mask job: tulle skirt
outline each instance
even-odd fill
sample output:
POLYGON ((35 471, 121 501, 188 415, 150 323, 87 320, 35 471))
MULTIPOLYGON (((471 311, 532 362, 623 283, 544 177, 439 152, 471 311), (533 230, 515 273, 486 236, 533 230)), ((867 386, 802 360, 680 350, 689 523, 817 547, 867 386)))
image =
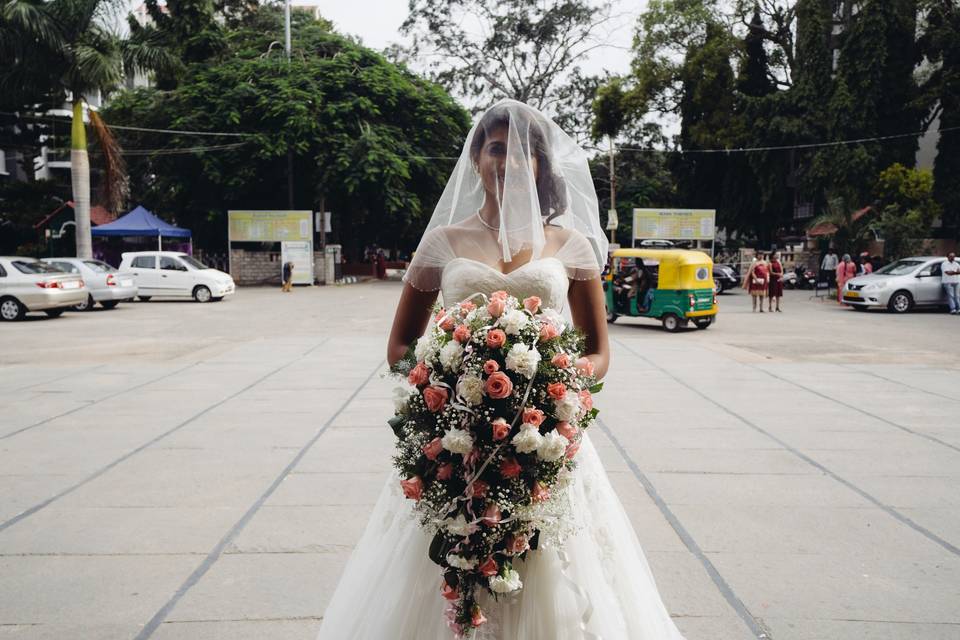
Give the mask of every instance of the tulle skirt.
MULTIPOLYGON (((574 481, 569 485, 571 513, 577 528, 562 547, 543 545, 515 564, 523 582, 523 589, 497 601, 485 593, 477 596, 488 620, 474 636, 479 640, 621 640, 683 640, 662 601, 635 532, 607 476, 588 434, 584 434, 574 481)), ((323 618, 318 640, 449 640, 454 636, 446 623, 444 611, 448 602, 441 597, 441 569, 427 557, 431 536, 421 528, 412 509, 413 502, 403 497, 395 471, 387 480, 365 530, 353 552, 323 618)))

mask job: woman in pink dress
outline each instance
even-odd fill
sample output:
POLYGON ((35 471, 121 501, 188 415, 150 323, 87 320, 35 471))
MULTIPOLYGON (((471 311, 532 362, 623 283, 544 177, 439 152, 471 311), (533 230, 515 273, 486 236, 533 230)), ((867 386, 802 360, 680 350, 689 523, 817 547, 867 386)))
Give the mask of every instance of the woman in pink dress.
POLYGON ((758 252, 756 259, 752 263, 744 279, 743 286, 750 294, 752 299, 753 311, 756 312, 758 308, 760 313, 764 313, 763 304, 763 299, 767 295, 769 283, 769 268, 764 255, 758 252))
POLYGON ((857 268, 855 264, 852 260, 850 254, 844 254, 842 260, 837 267, 836 278, 838 292, 837 293, 838 302, 842 302, 842 294, 845 283, 849 280, 856 276, 857 268))

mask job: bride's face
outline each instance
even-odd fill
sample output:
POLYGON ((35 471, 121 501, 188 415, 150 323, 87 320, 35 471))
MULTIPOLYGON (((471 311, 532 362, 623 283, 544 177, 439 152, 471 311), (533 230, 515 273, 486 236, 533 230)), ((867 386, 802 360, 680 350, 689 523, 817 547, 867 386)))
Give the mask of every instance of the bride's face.
MULTIPOLYGON (((488 196, 494 196, 497 203, 502 201, 504 189, 504 179, 508 161, 507 156, 507 149, 508 129, 505 125, 488 131, 476 165, 485 191, 488 196)), ((535 181, 539 176, 539 168, 537 158, 534 154, 530 159, 535 181)), ((511 167, 511 171, 523 171, 524 167, 515 160, 510 160, 517 165, 511 167)))

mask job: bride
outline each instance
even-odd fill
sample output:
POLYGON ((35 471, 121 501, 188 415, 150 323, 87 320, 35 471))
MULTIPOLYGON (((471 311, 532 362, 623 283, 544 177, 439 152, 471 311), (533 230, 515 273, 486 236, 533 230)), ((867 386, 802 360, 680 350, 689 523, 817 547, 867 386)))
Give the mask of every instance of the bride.
MULTIPOLYGON (((478 293, 502 289, 517 297, 539 296, 544 306, 557 309, 586 335, 586 351, 599 378, 608 371, 609 357, 601 273, 608 246, 599 222, 598 205, 585 153, 553 122, 529 106, 506 99, 487 110, 470 131, 457 164, 408 269, 388 345, 388 361, 393 365, 425 330, 438 292, 448 305, 478 293)), ((488 620, 471 638, 509 640, 682 640, 660 597, 636 534, 585 432, 573 481, 568 486, 567 536, 562 547, 543 544, 516 564, 525 586, 511 597, 495 601, 484 592, 477 595, 488 620)), ((390 475, 325 613, 319 640, 447 640, 453 637, 444 614, 447 602, 441 595, 441 570, 427 555, 432 535, 421 528, 394 472, 390 475)))

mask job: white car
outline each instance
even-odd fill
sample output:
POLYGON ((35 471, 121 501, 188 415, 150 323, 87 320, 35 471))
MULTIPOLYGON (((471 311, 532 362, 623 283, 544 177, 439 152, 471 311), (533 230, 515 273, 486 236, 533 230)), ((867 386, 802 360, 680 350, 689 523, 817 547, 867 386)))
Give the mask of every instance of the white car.
POLYGON ((80 275, 65 273, 59 269, 33 258, 19 257, 0 257, 0 319, 7 321, 21 320, 27 312, 44 311, 49 317, 57 317, 67 309, 87 300, 89 294, 80 275))
POLYGON ((81 311, 90 310, 97 302, 105 309, 113 309, 122 301, 131 301, 137 294, 137 287, 132 277, 128 275, 121 275, 116 268, 102 261, 91 259, 83 259, 72 257, 55 257, 42 260, 68 273, 73 273, 81 276, 89 292, 88 299, 74 308, 81 311))
POLYGON ((218 301, 235 292, 235 284, 231 276, 224 272, 210 268, 185 253, 165 251, 123 252, 120 268, 121 276, 132 276, 138 289, 138 299, 148 301, 154 296, 171 297, 192 297, 199 302, 218 301))

